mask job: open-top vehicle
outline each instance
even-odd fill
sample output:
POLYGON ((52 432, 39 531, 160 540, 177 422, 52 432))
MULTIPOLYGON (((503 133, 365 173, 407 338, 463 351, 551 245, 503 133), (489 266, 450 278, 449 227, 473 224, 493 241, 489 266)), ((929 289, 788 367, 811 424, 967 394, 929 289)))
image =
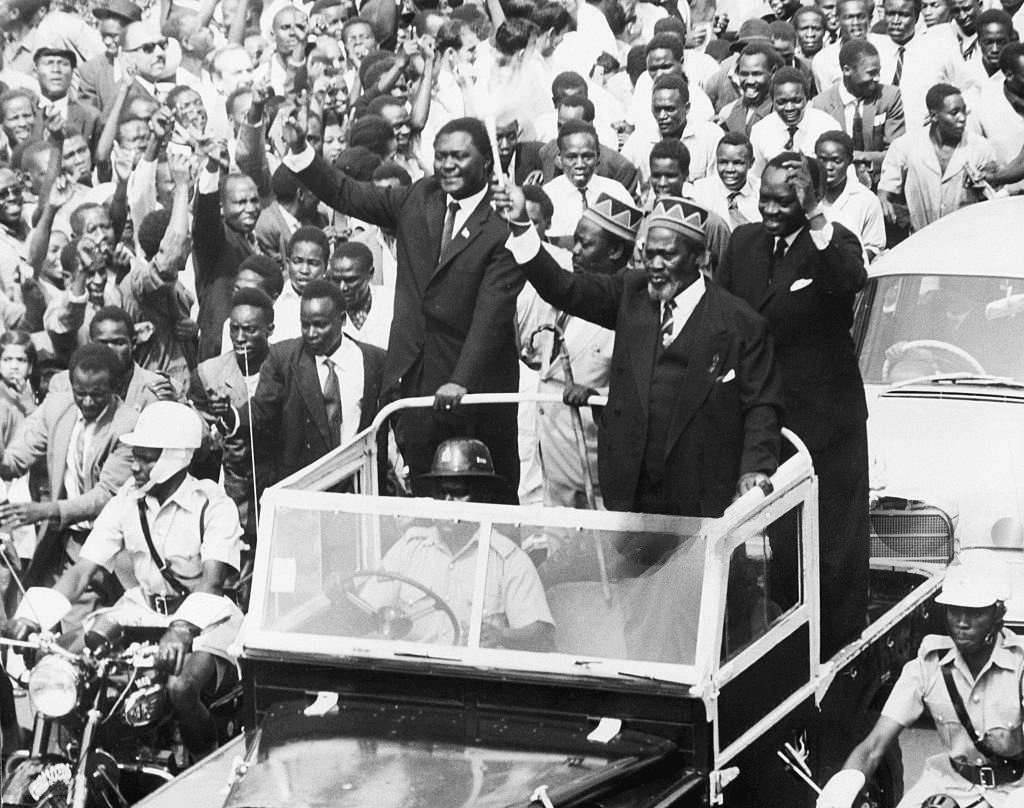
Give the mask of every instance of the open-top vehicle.
MULTIPOLYGON (((246 692, 248 732, 140 803, 144 806, 258 808, 309 806, 542 806, 812 805, 815 794, 787 769, 777 753, 806 754, 808 769, 820 775, 837 766, 881 705, 885 691, 934 619, 931 600, 941 583, 941 569, 889 561, 873 570, 872 622, 861 638, 826 663, 819 663, 816 482, 809 456, 795 436, 787 436, 796 451, 772 477, 774 492, 750 491, 717 520, 377 496, 376 432, 396 406, 429 405, 430 399, 393 404, 358 439, 266 492, 263 501, 251 605, 239 644, 246 692), (555 626, 553 644, 530 651, 485 647, 498 598, 518 595, 500 591, 496 560, 512 542, 539 532, 546 534, 551 552, 536 567, 555 626), (446 602, 413 568, 388 565, 388 551, 410 531, 472 530, 478 553, 459 570, 458 597, 446 602), (771 550, 782 541, 797 545, 793 567, 780 569, 771 550)), ((875 779, 877 804, 894 806, 902 787, 902 768, 894 756, 875 779)), ((504 400, 498 396, 473 396, 466 402, 504 400)), ((528 398, 557 404, 557 397, 537 395, 528 398)))

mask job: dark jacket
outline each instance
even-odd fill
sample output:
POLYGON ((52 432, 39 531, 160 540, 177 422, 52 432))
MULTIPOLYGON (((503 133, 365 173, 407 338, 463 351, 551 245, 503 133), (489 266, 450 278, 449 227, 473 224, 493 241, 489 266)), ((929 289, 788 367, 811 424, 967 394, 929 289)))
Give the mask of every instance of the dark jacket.
MULTIPOLYGON (((751 472, 775 473, 781 441, 779 429, 782 393, 765 321, 741 301, 710 283, 694 314, 703 319, 677 395, 665 452, 665 494, 683 515, 719 516, 731 502, 740 476, 751 472)), ((651 403, 649 398, 660 329, 660 304, 648 297, 646 272, 627 269, 613 276, 563 272, 544 249, 523 268, 540 295, 555 307, 616 331, 608 403, 603 412, 599 435, 599 478, 606 505, 612 510, 634 510, 646 451, 651 403)))
POLYGON ((724 288, 747 302, 766 318, 775 344, 775 354, 785 391, 786 423, 812 450, 824 447, 839 430, 865 421, 867 413, 863 386, 851 333, 855 295, 867 280, 859 239, 840 224, 833 224, 833 237, 826 249, 818 251, 806 227, 794 240, 769 284, 773 240, 761 222, 739 226, 733 233, 726 255, 714 278, 724 288))
POLYGON ((220 355, 223 324, 229 315, 234 280, 240 263, 255 252, 243 235, 224 225, 222 218, 220 192, 197 193, 194 205, 193 248, 195 283, 199 307, 198 322, 200 329, 199 362, 220 355))
MULTIPOLYGON (((260 490, 307 466, 338 446, 338 437, 330 432, 325 404, 314 357, 300 337, 272 345, 268 356, 261 367, 258 387, 251 400, 253 433, 258 474, 264 469, 273 469, 271 480, 258 480, 260 490)), ((379 348, 354 341, 363 355, 364 382, 359 431, 369 426, 377 412, 385 353, 379 348)), ((249 417, 245 406, 237 408, 240 419, 238 431, 247 432, 249 417)))
MULTIPOLYGON (((875 98, 864 101, 862 112, 864 147, 865 151, 886 151, 895 139, 905 133, 906 129, 903 105, 899 89, 888 85, 880 85, 875 98)), ((812 106, 833 116, 839 125, 837 128, 851 135, 847 130, 844 106, 839 94, 839 83, 813 97, 812 106)))

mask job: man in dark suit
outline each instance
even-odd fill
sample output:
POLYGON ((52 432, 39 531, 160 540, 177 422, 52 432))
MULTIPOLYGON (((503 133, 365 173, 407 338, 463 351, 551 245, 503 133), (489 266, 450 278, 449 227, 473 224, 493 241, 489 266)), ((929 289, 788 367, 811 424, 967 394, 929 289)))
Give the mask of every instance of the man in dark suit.
POLYGON ((499 122, 496 128, 496 135, 501 172, 508 177, 517 185, 523 185, 529 177, 533 183, 540 183, 541 162, 538 153, 542 144, 536 141, 519 141, 520 132, 518 120, 513 120, 499 122))
POLYGON ((386 354, 381 349, 358 342, 344 334, 345 304, 341 289, 325 279, 310 281, 303 294, 301 306, 302 336, 272 345, 260 368, 259 382, 248 406, 232 407, 223 397, 206 401, 205 409, 224 420, 227 435, 244 434, 252 424, 257 474, 270 474, 270 479, 256 479, 259 490, 309 465, 344 443, 370 425, 377 412, 386 354))
POLYGON ((245 174, 230 174, 221 187, 220 182, 220 164, 217 144, 209 143, 206 153, 207 163, 199 178, 194 210, 193 247, 196 288, 199 305, 198 321, 200 329, 199 362, 220 355, 223 324, 228 317, 235 276, 240 263, 246 258, 259 252, 254 231, 260 212, 260 200, 256 184, 245 174))
POLYGON ((72 50, 44 47, 36 50, 34 56, 35 72, 39 83, 41 98, 33 133, 36 138, 43 138, 45 131, 47 114, 52 110, 63 116, 65 138, 82 135, 94 155, 101 130, 100 115, 94 108, 80 103, 69 96, 73 73, 77 65, 77 57, 72 50))
POLYGON ((904 110, 899 89, 879 83, 880 59, 877 47, 865 40, 850 40, 843 45, 839 54, 842 80, 819 93, 812 101, 813 106, 833 116, 843 132, 850 135, 854 142, 854 164, 869 165, 875 187, 883 158, 891 143, 906 131, 904 110))
POLYGON ((697 265, 703 252, 705 211, 679 198, 659 199, 649 219, 642 268, 609 275, 564 272, 541 246, 535 230, 527 223, 521 191, 513 188, 498 201, 507 207, 513 236, 508 245, 540 296, 558 309, 616 331, 607 407, 603 411, 598 445, 600 486, 607 506, 613 510, 719 517, 735 496, 766 482, 778 465, 782 392, 765 321, 747 305, 705 280, 697 265))
POLYGON ((285 115, 285 131, 291 154, 283 160, 319 198, 335 209, 397 233, 397 277, 394 314, 383 386, 383 398, 434 395, 434 412, 418 410, 401 416, 396 435, 413 479, 429 471, 436 446, 447 437, 468 436, 481 440, 491 449, 496 469, 516 492, 519 478, 517 406, 505 405, 478 410, 458 406, 466 392, 515 392, 518 388, 518 354, 515 335, 516 298, 524 282, 504 244, 509 230, 489 204, 488 180, 492 172, 491 143, 482 122, 471 118, 454 119, 440 129, 435 140, 434 175, 406 187, 384 188, 353 180, 327 166, 306 143, 302 116, 292 111, 285 115))
MULTIPOLYGON (((790 151, 770 160, 762 176, 759 206, 764 222, 742 225, 733 232, 728 251, 715 277, 720 286, 754 306, 768 321, 785 392, 786 424, 808 445, 819 481, 819 533, 821 568, 822 654, 825 659, 860 633, 866 621, 869 561, 867 409, 851 331, 855 296, 867 280, 859 239, 841 225, 825 220, 817 190, 820 178, 817 164, 790 151)), ((796 548, 779 544, 775 549, 778 557, 796 548)))
POLYGON ((103 41, 105 51, 83 63, 79 69, 79 84, 77 95, 79 102, 92 106, 105 118, 117 94, 117 84, 114 67, 121 50, 121 39, 125 26, 141 20, 141 9, 129 0, 109 0, 107 4, 93 8, 93 14, 98 20, 97 28, 103 41))

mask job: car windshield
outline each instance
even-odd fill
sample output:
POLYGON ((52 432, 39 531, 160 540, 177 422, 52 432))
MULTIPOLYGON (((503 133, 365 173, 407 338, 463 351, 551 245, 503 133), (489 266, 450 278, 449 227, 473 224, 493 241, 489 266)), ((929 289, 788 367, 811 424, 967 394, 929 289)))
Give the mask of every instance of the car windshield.
POLYGON ((289 492, 289 501, 264 511, 273 528, 260 534, 270 547, 258 565, 247 637, 263 632, 291 639, 291 647, 323 653, 387 653, 393 656, 461 659, 461 651, 488 647, 513 651, 520 667, 539 654, 572 655, 577 666, 596 659, 694 665, 705 567, 705 520, 559 509, 539 509, 352 495, 289 492), (525 551, 542 536, 550 550, 543 561, 525 551))
POLYGON ((861 358, 861 369, 866 384, 895 384, 923 377, 959 373, 1005 377, 1018 382, 1024 381, 1024 279, 949 275, 894 275, 877 278, 869 290, 870 307, 861 358))

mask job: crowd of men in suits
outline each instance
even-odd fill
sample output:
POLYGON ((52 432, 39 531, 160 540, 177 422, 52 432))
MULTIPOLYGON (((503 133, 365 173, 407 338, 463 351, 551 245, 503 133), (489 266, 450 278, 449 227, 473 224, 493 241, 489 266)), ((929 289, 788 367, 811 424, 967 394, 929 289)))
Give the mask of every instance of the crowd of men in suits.
POLYGON ((203 445, 191 459, 191 474, 219 482, 239 511, 242 535, 252 545, 259 492, 348 441, 370 423, 382 404, 400 397, 432 395, 434 409, 404 413, 395 423, 387 486, 392 493, 418 493, 439 442, 464 435, 485 442, 504 481, 503 501, 716 517, 745 491, 766 486, 786 453, 779 430, 789 426, 808 444, 819 478, 826 653, 856 635, 865 620, 868 548, 866 410, 851 334, 853 302, 871 260, 901 239, 967 204, 1016 189, 1024 174, 1024 11, 1020 0, 951 0, 922 7, 918 0, 759 3, 748 0, 692 8, 682 0, 508 0, 504 2, 297 0, 147 3, 105 0, 87 8, 44 0, 0 0, 4 45, 0 76, 0 420, 4 445, 0 475, 11 484, 0 517, 33 581, 45 582, 74 560, 102 509, 129 480, 131 461, 119 440, 153 401, 185 401, 205 419, 203 445), (567 407, 465 406, 466 393, 558 390, 577 408, 595 391, 610 398, 599 417, 567 407))

